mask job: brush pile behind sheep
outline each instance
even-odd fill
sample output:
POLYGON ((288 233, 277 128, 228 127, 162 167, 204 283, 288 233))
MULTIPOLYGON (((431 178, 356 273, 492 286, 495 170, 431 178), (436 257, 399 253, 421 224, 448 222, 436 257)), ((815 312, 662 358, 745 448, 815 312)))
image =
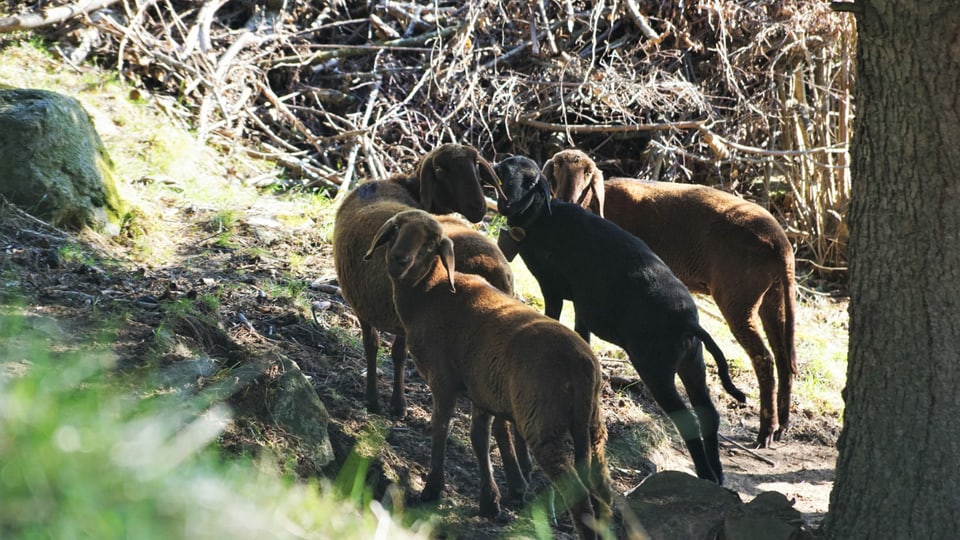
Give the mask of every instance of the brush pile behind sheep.
POLYGON ((581 151, 569 149, 556 153, 542 168, 557 199, 576 203, 617 224, 646 242, 691 292, 712 295, 734 336, 749 355, 758 380, 760 403, 760 422, 756 447, 767 447, 772 440, 779 440, 789 427, 792 381, 797 372, 794 339, 795 283, 794 254, 788 238, 776 219, 762 207, 721 191, 703 186, 622 179, 605 180, 591 158, 581 151), (766 348, 760 333, 762 325, 773 352, 766 348), (774 401, 774 364, 778 383, 777 397, 774 401))
POLYGON ((601 376, 599 364, 588 345, 571 330, 489 285, 482 277, 455 272, 454 245, 434 218, 423 211, 402 212, 384 223, 371 243, 367 257, 381 244, 387 244, 386 268, 393 282, 394 300, 419 372, 426 378, 433 395, 431 467, 421 496, 425 501, 438 498, 444 486, 444 460, 446 440, 458 396, 465 395, 472 401, 471 441, 480 467, 480 509, 483 516, 495 516, 500 513, 499 494, 492 476, 489 454, 490 415, 512 418, 536 460, 561 495, 582 538, 597 538, 597 526, 610 520, 612 495, 604 454, 606 431, 600 412, 601 376), (572 443, 572 456, 565 446, 572 443))
POLYGON ((722 483, 723 477, 718 441, 719 416, 707 387, 701 343, 711 352, 718 365, 718 373, 725 390, 741 403, 746 397, 732 384, 724 356, 707 332, 699 325, 697 308, 689 292, 644 242, 612 223, 574 204, 557 201, 551 204, 549 186, 538 165, 528 157, 514 156, 494 166, 508 200, 499 200, 500 213, 508 218, 509 232, 500 234, 504 252, 518 250, 526 265, 539 283, 548 317, 559 319, 564 298, 574 301, 575 329, 587 341, 592 332, 603 339, 622 347, 657 402, 676 425, 687 446, 699 477, 722 483), (696 415, 686 407, 675 385, 675 375, 680 376, 696 415))

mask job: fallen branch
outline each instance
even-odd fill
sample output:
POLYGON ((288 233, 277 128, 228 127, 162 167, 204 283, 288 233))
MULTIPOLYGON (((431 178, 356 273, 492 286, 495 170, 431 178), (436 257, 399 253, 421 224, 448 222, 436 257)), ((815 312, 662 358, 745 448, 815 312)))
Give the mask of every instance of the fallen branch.
POLYGON ((298 56, 286 56, 273 59, 267 62, 267 67, 290 66, 288 65, 303 66, 311 65, 331 59, 368 54, 385 50, 403 50, 415 45, 421 45, 432 39, 446 37, 456 32, 461 27, 458 25, 426 33, 413 37, 385 41, 368 45, 346 46, 331 50, 318 52, 305 58, 298 56))
POLYGON ((518 123, 539 129, 551 131, 575 133, 622 133, 690 129, 702 129, 703 121, 694 121, 672 122, 653 124, 636 124, 632 125, 614 124, 596 124, 588 125, 544 122, 533 118, 541 113, 537 112, 532 114, 520 115, 515 119, 518 123))
POLYGON ((655 43, 659 43, 663 38, 653 30, 644 14, 641 12, 636 0, 627 0, 625 5, 628 13, 631 19, 645 37, 655 43))
POLYGON ((777 463, 759 454, 753 450, 733 440, 726 436, 721 433, 718 433, 719 437, 725 441, 732 444, 738 448, 748 453, 757 459, 770 465, 776 467, 777 463))
POLYGON ((101 9, 115 3, 120 0, 84 0, 72 5, 52 8, 45 10, 45 14, 30 13, 0 18, 0 33, 6 33, 39 28, 59 23, 79 15, 84 14, 101 9))

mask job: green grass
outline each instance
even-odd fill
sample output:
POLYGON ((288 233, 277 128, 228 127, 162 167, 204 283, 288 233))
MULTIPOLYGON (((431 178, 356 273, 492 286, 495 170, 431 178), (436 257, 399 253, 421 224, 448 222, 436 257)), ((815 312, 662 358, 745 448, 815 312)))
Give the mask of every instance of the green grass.
POLYGON ((299 483, 278 473, 271 460, 223 459, 216 450, 216 441, 231 418, 230 409, 215 400, 186 396, 171 391, 126 393, 120 390, 127 386, 108 374, 114 360, 106 348, 89 344, 51 343, 51 336, 63 336, 54 320, 23 317, 6 309, 0 317, 0 444, 0 537, 24 539, 73 538, 202 539, 374 537, 378 530, 390 537, 415 537, 392 522, 384 512, 361 511, 357 508, 379 508, 362 497, 363 507, 343 501, 331 487, 316 483, 299 483))

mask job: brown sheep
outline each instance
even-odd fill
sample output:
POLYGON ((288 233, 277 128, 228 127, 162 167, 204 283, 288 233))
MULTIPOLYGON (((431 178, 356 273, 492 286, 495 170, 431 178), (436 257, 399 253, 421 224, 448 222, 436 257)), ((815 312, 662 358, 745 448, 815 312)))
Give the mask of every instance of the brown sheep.
POLYGON ((576 203, 610 220, 647 242, 691 292, 712 295, 734 336, 749 355, 758 379, 760 403, 760 423, 756 446, 765 447, 788 431, 793 378, 797 372, 794 341, 795 273, 794 253, 785 232, 774 217, 762 207, 721 191, 704 186, 645 181, 623 178, 604 180, 594 161, 580 150, 559 151, 542 168, 557 199, 576 203), (772 356, 760 334, 761 324, 773 351, 772 356), (779 390, 774 401, 774 363, 779 390))
POLYGON ((427 379, 433 396, 431 465, 421 499, 436 500, 443 489, 445 443, 458 396, 464 395, 472 401, 471 441, 480 466, 480 514, 490 517, 499 515, 499 494, 492 475, 489 457, 490 415, 512 418, 536 460, 561 495, 582 538, 598 537, 595 527, 609 521, 612 496, 604 452, 606 433, 599 406, 602 380, 599 363, 588 345, 573 331, 497 289, 479 276, 456 272, 454 242, 446 236, 440 223, 426 212, 414 210, 399 213, 381 226, 367 253, 368 259, 379 245, 387 244, 386 267, 393 283, 394 300, 419 372, 427 379), (572 443, 573 456, 565 446, 572 443))
MULTIPOLYGON (((378 329, 395 333, 391 354, 394 372, 390 413, 398 417, 405 416, 406 408, 404 375, 408 350, 402 326, 393 306, 391 284, 383 264, 364 264, 363 256, 374 234, 384 222, 399 212, 413 208, 422 208, 435 213, 461 212, 474 222, 482 219, 487 209, 481 183, 492 185, 499 191, 499 182, 490 164, 471 147, 457 144, 444 144, 434 149, 421 160, 413 174, 399 174, 385 180, 362 183, 346 197, 336 212, 333 244, 335 265, 341 292, 359 319, 367 368, 366 398, 368 411, 380 413, 377 377, 378 329)), ((438 217, 457 247, 458 265, 464 272, 481 274, 495 286, 508 293, 513 293, 513 275, 508 263, 496 246, 462 219, 451 214, 438 217)), ((512 437, 501 419, 493 427, 502 454, 512 499, 522 498, 530 463, 521 440, 517 445, 520 460, 516 459, 512 437)))
MULTIPOLYGON (((377 329, 396 333, 392 354, 395 373, 390 413, 402 417, 406 411, 403 375, 407 350, 402 329, 391 300, 391 286, 384 267, 363 264, 362 257, 374 234, 384 222, 399 212, 415 208, 435 213, 460 212, 473 222, 481 221, 486 211, 486 202, 480 182, 497 185, 498 180, 490 165, 471 147, 453 144, 445 144, 434 149, 421 160, 413 174, 400 174, 382 181, 372 181, 360 185, 345 198, 336 213, 333 244, 335 265, 342 293, 360 320, 363 344, 368 367, 366 398, 370 412, 380 412, 376 374, 377 354, 379 343, 377 329)), ((512 292, 513 273, 506 273, 497 265, 503 258, 479 233, 462 224, 458 218, 450 217, 451 227, 457 227, 456 238, 471 239, 470 247, 461 248, 462 256, 481 257, 486 254, 491 260, 483 263, 484 268, 495 270, 485 276, 496 285, 512 292)), ((463 271, 470 271, 472 265, 464 261, 463 271)))

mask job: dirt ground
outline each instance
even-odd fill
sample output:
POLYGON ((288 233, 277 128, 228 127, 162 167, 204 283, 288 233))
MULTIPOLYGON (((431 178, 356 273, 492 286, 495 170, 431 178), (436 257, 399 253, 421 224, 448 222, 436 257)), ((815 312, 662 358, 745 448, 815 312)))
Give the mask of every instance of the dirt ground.
MULTIPOLYGON (((135 262, 124 242, 85 235, 79 237, 51 228, 0 202, 0 264, 4 277, 4 303, 19 302, 29 315, 59 318, 73 335, 93 334, 102 321, 117 321, 116 350, 121 368, 137 367, 147 362, 161 369, 191 360, 200 350, 224 368, 236 360, 236 352, 282 354, 298 363, 313 383, 332 416, 331 435, 340 466, 362 435, 376 425, 384 438, 370 473, 375 495, 387 494, 385 477, 407 487, 408 496, 392 498, 396 507, 422 486, 429 459, 429 390, 408 363, 410 412, 403 421, 367 413, 364 404, 365 367, 359 342, 359 325, 337 293, 324 222, 285 227, 275 216, 296 211, 281 199, 270 196, 240 214, 228 246, 209 230, 213 210, 177 205, 163 210, 170 230, 157 240, 173 244, 174 259, 161 265, 135 262), (167 304, 183 300, 198 305, 211 296, 219 300, 206 310, 214 324, 208 329, 181 316, 174 325, 167 304), (301 284, 298 295, 281 292, 277 283, 301 284), (306 260, 295 268, 288 263, 294 253, 306 260), (174 332, 160 340, 160 326, 174 332)), ((827 510, 836 456, 837 418, 796 410, 791 434, 771 449, 751 451, 737 445, 750 445, 756 436, 758 404, 753 401, 742 407, 720 394, 713 364, 708 363, 723 419, 722 457, 729 486, 746 502, 762 491, 777 490, 794 500, 810 528, 819 523, 827 510)), ((603 396, 610 436, 611 472, 617 491, 626 493, 656 469, 693 470, 676 433, 642 391, 617 389, 608 385, 603 396), (643 448, 649 440, 661 442, 652 448, 643 448)), ((429 511, 441 517, 435 528, 439 536, 475 539, 517 535, 516 510, 508 510, 503 520, 491 521, 476 517, 476 467, 467 435, 469 419, 466 405, 461 406, 448 447, 448 487, 440 504, 432 508, 407 507, 407 519, 429 511)), ((261 447, 283 448, 282 435, 241 414, 221 440, 227 452, 254 451, 261 447)), ((607 372, 634 379, 636 375, 617 358, 602 359, 607 372)), ((750 395, 756 384, 751 369, 734 370, 735 382, 750 395)), ((389 395, 389 355, 384 353, 379 380, 383 404, 389 395)), ((278 461, 287 462, 299 456, 280 456, 278 461)), ((572 537, 568 533, 556 532, 558 538, 572 537)))

